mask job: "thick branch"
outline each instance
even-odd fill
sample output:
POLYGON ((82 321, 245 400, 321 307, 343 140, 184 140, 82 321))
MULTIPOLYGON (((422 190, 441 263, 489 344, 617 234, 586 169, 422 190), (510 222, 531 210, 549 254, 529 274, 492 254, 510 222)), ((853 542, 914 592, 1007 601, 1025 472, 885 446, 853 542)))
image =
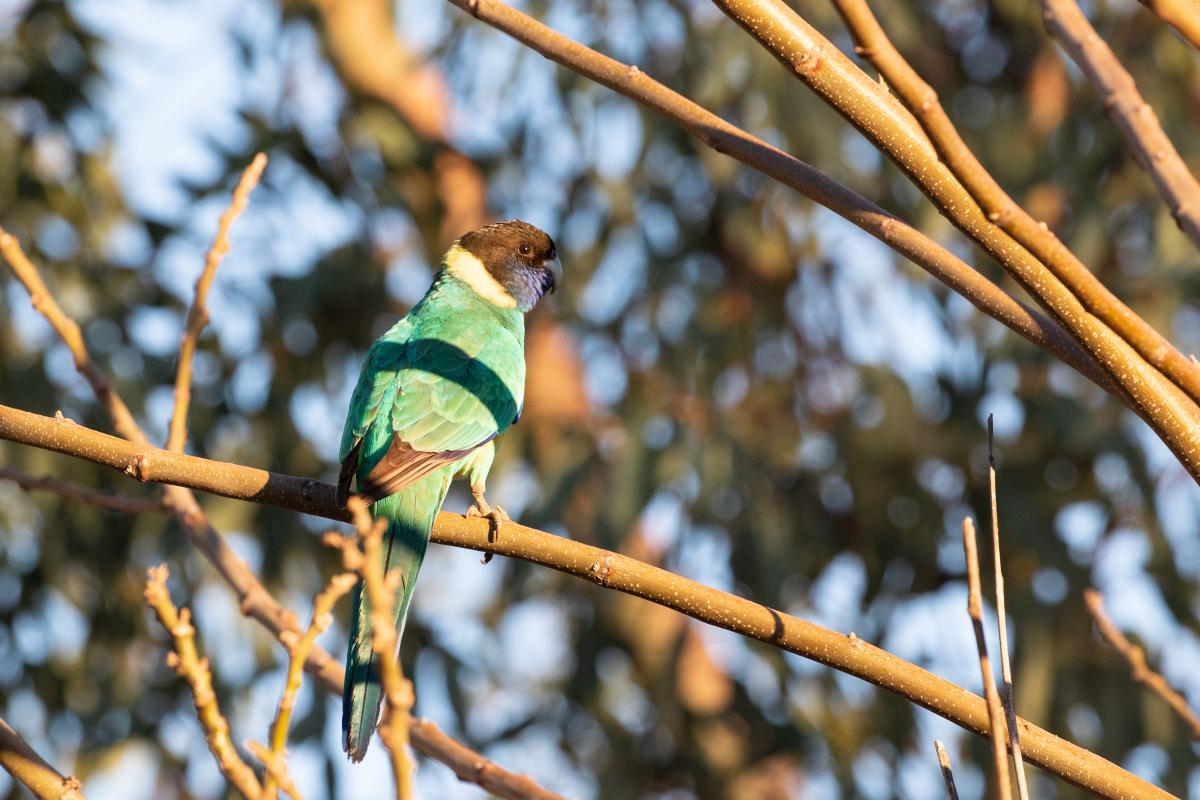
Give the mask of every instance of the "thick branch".
POLYGON ((80 782, 73 777, 65 777, 44 760, 4 719, 0 718, 0 765, 31 792, 39 800, 84 800, 80 782))
MULTIPOLYGON (((1140 356, 1126 341, 1084 308, 1076 297, 1042 263, 985 217, 974 200, 913 127, 905 109, 896 109, 894 99, 782 0, 713 0, 715 4, 756 38, 768 50, 887 154, 957 227, 989 253, 1090 352, 1145 413, 1144 417, 1198 483, 1200 474, 1200 408, 1184 392, 1140 356)), ((491 6, 493 0, 480 0, 478 6, 491 6)))
MULTIPOLYGON (((711 148, 730 156, 797 191, 853 223, 912 261, 983 311, 1029 341, 1057 357, 1130 404, 1100 366, 1078 347, 1058 325, 1033 312, 924 234, 818 170, 724 120, 698 104, 662 85, 635 67, 618 62, 560 34, 524 14, 494 0, 451 0, 454 4, 560 64, 634 100, 679 125, 711 148)), ((898 104, 893 110, 900 118, 909 116, 898 104)))
POLYGON ((1041 4, 1047 28, 1086 75, 1103 98, 1104 106, 1124 135, 1139 164, 1149 173, 1179 227, 1200 247, 1200 183, 1190 171, 1159 123, 1154 111, 1141 96, 1132 77, 1112 51, 1096 32, 1074 0, 1042 0, 1041 4))
POLYGON ((207 297, 220 262, 229 249, 228 235, 233 222, 247 205, 250 193, 257 185, 267 164, 267 156, 259 152, 244 171, 233 191, 230 205, 220 217, 216 234, 205 258, 204 266, 196 283, 194 299, 188 314, 179 352, 175 381, 175 401, 166 446, 169 451, 183 452, 187 437, 187 416, 190 403, 193 359, 199 336, 208 321, 207 297))
POLYGON ((1134 681, 1162 699, 1180 718, 1188 726, 1191 739, 1200 740, 1200 716, 1191 708, 1186 699, 1159 674, 1149 667, 1144 650, 1131 642, 1110 620, 1104 610, 1104 599, 1099 591, 1089 589, 1084 592, 1085 602, 1098 630, 1106 641, 1118 651, 1128 664, 1134 681))
POLYGON ((1176 349, 1171 343, 1102 284, 1084 264, 1044 224, 1037 221, 1008 195, 968 147, 940 103, 936 93, 907 62, 890 40, 872 13, 866 0, 833 0, 859 46, 856 51, 869 60, 917 118, 945 163, 988 218, 1029 251, 1075 294, 1084 307, 1125 339, 1149 362, 1166 374, 1195 400, 1200 400, 1200 368, 1176 349))
MULTIPOLYGON (((555 569, 669 607, 705 623, 721 627, 827 665, 870 682, 922 706, 981 736, 989 735, 988 715, 983 698, 853 636, 838 633, 624 556, 510 522, 505 525, 504 534, 493 542, 488 521, 441 513, 431 534, 434 542, 514 557, 555 569)), ((347 511, 336 504, 334 485, 135 445, 102 433, 0 405, 0 438, 68 454, 124 471, 129 464, 141 464, 138 478, 155 481, 177 480, 191 488, 339 520, 348 520, 347 511)), ((1018 719, 1025 758, 1049 772, 1104 797, 1170 798, 1169 794, 1096 755, 1023 720, 1018 719)), ((316 671, 330 691, 341 692, 341 666, 316 664, 310 656, 310 671, 316 671)), ((411 722, 414 747, 428 723, 411 722)), ((470 761, 462 767, 472 775, 470 761)))

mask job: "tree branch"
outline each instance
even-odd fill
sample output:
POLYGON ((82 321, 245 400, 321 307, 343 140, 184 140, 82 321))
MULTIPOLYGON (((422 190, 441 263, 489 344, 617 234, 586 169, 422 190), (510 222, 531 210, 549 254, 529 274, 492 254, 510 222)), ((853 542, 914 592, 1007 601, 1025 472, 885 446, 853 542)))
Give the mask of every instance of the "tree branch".
POLYGON ((273 798, 276 785, 281 786, 295 798, 295 793, 278 779, 287 772, 284 765, 290 720, 303 675, 304 666, 317 638, 328 628, 332 620, 332 611, 339 599, 353 587, 357 577, 350 573, 340 573, 331 578, 327 585, 315 598, 310 623, 303 635, 298 637, 292 631, 286 631, 279 637, 289 654, 289 664, 284 688, 269 735, 269 749, 263 747, 261 756, 257 750, 251 749, 268 769, 268 777, 264 787, 264 797, 273 798))
POLYGON ((1002 700, 1006 717, 1007 731, 1020 800, 1029 800, 1029 796, 1021 748, 1015 703, 1015 697, 1008 644, 1005 593, 1000 542, 995 462, 993 447, 993 415, 988 413, 988 470, 993 552, 994 579, 999 646, 1003 687, 1002 700))
POLYGON ((1191 739, 1200 740, 1200 716, 1191 708, 1186 699, 1159 674, 1149 667, 1143 649, 1134 644, 1114 625, 1105 612, 1103 595, 1098 590, 1088 589, 1084 593, 1085 603, 1101 635, 1129 664, 1133 680, 1161 698, 1181 719, 1188 726, 1191 739))
POLYGON ((181 453, 186 445, 188 408, 190 403, 193 359, 199 336, 208 321, 207 297, 220 262, 229 249, 228 233, 233 221, 247 206, 249 195, 258 183, 267 163, 267 156, 260 152, 245 169, 233 191, 230 205, 220 217, 216 234, 206 255, 203 269, 195 285, 195 295, 188 314, 179 352, 175 381, 175 400, 165 449, 181 453))
POLYGON ((163 512, 167 510, 164 500, 160 497, 141 497, 103 492, 51 476, 30 476, 8 467, 0 466, 0 480, 12 481, 26 491, 48 491, 68 499, 82 502, 104 509, 134 514, 153 512, 163 512))
POLYGON ((985 217, 971 197, 916 130, 904 108, 896 109, 894 99, 782 0, 713 0, 724 12, 741 25, 786 66, 887 154, 957 227, 992 256, 1089 351, 1144 412, 1144 418, 1197 482, 1200 478, 1200 408, 1182 390, 1142 358, 1126 341, 1084 308, 1079 301, 1042 263, 985 217))
POLYGON ((1105 108, 1124 135, 1140 166, 1149 173, 1179 227, 1200 247, 1200 183, 1187 167, 1159 123, 1154 111, 1141 96, 1132 77, 1112 51, 1096 32, 1074 0, 1040 0, 1047 29, 1059 42, 1102 96, 1105 108))
POLYGON ((40 756, 4 719, 0 718, 0 765, 16 780, 22 784, 39 800, 84 800, 81 784, 73 777, 64 777, 40 756))
MULTIPOLYGON (((851 635, 844 635, 621 555, 510 522, 505 525, 504 535, 492 542, 489 522, 443 512, 438 516, 430 538, 434 542, 519 558, 669 607, 698 620, 772 645, 863 679, 907 699, 979 735, 989 736, 988 713, 983 698, 851 635)), ((128 465, 141 464, 137 477, 153 481, 176 480, 194 489, 338 520, 348 520, 348 512, 337 505, 332 484, 135 445, 87 428, 0 405, 0 438, 59 452, 125 471, 128 465)), ((1051 773, 1105 798, 1166 798, 1172 796, 1097 755, 1064 740, 1024 720, 1018 719, 1025 758, 1051 773)), ((341 666, 320 661, 329 655, 315 649, 308 665, 331 691, 341 693, 341 666)), ((473 762, 454 761, 459 776, 475 774, 473 762)), ((410 723, 414 744, 419 750, 418 732, 425 733, 428 723, 410 723)), ((481 761, 481 778, 491 778, 495 773, 481 761)), ((548 793, 528 796, 553 797, 548 793)))
POLYGON ((221 771, 229 782, 246 800, 258 800, 262 792, 262 787, 253 769, 248 766, 238 753, 233 743, 228 722, 220 710, 213 686, 208 660, 199 656, 189 608, 178 610, 171 600, 166 584, 169 574, 165 564, 148 570, 144 595, 147 603, 155 612, 161 624, 173 638, 174 650, 168 652, 167 664, 186 680, 191 688, 197 716, 205 732, 206 741, 221 771))
MULTIPOLYGON (((793 189, 853 223, 923 269, 983 311, 1029 341, 1057 357, 1135 408, 1102 368, 1055 323, 1026 307, 923 233, 809 165, 724 120, 693 101, 663 86, 638 68, 621 63, 572 40, 524 14, 494 0, 451 0, 454 4, 552 60, 638 102, 688 131, 704 144, 743 163, 793 189)), ((902 106, 895 113, 908 115, 902 106)))
POLYGON ((1194 47, 1200 50, 1200 7, 1192 0, 1138 0, 1166 23, 1176 29, 1180 35, 1194 47))
POLYGON ((965 517, 962 524, 964 548, 969 591, 968 598, 968 614, 971 619, 976 641, 993 751, 994 771, 997 784, 997 796, 1003 800, 1011 800, 1012 795, 1007 753, 1004 713, 995 682, 988 654, 982 615, 981 580, 975 528, 971 518, 965 517))
POLYGON ((943 744, 940 740, 935 740, 935 749, 945 785, 948 800, 959 800, 956 788, 949 756, 943 744))
POLYGON ((1133 346, 1146 360, 1167 375, 1193 399, 1200 401, 1200 368, 1100 282, 1090 270, 1044 224, 1037 221, 1006 193, 972 152, 941 105, 933 88, 921 78, 894 46, 864 0, 832 0, 858 45, 856 52, 868 59, 917 118, 944 162, 989 220, 997 225, 1046 266, 1079 300, 1083 306, 1133 346))

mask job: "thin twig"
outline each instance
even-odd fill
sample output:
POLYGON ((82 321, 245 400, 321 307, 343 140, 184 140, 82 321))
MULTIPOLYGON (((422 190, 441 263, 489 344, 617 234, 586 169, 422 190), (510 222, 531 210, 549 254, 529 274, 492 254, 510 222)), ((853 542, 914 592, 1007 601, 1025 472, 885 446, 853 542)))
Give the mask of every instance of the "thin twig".
POLYGON ((943 744, 940 740, 935 740, 935 749, 945 785, 948 800, 958 800, 958 794, 956 788, 949 756, 943 744))
MULTIPOLYGON (((827 629, 626 556, 511 522, 506 524, 504 537, 492 538, 488 521, 442 512, 435 521, 430 541, 523 559, 671 608, 706 624, 717 626, 818 662, 873 683, 986 738, 991 732, 985 699, 860 639, 827 629)), ((336 487, 328 483, 156 449, 146 450, 106 434, 0 405, 0 438, 42 448, 123 470, 140 455, 148 459, 147 480, 178 482, 193 489, 347 522, 350 514, 336 501, 336 487)), ((1172 796, 1100 756, 1020 719, 1025 759, 1053 774, 1105 798, 1168 798, 1172 796)), ((452 740, 438 739, 435 725, 414 720, 409 725, 415 748, 431 747, 459 776, 505 797, 557 798, 522 776, 505 773, 452 740)), ((342 665, 325 651, 315 647, 307 665, 329 692, 341 695, 344 676, 342 665)))
POLYGON ((0 718, 0 764, 14 779, 22 784, 39 800, 84 800, 80 782, 72 776, 65 777, 39 755, 4 719, 0 718))
POLYGON ((993 416, 989 412, 988 423, 988 467, 996 605, 1002 676, 1004 691, 1002 695, 1009 737, 1009 743, 1016 775, 1019 800, 1029 800, 1016 712, 1014 688, 1009 655, 1005 595, 999 532, 995 461, 993 447, 993 416))
POLYGON ((103 492, 49 475, 31 476, 8 467, 0 467, 0 480, 12 481, 26 491, 48 491, 70 500, 78 501, 104 509, 133 514, 159 512, 167 511, 165 501, 160 497, 139 497, 128 495, 103 492))
POLYGON ((1191 739, 1200 740, 1200 716, 1191 708, 1186 699, 1167 682, 1165 678, 1149 667, 1144 650, 1131 642, 1113 623, 1105 612, 1103 595, 1095 589, 1087 589, 1084 593, 1085 603, 1099 631, 1105 640, 1119 652, 1129 665, 1133 680, 1161 698, 1180 718, 1188 726, 1191 739))
POLYGON ((1012 794, 1005 740, 1004 715, 989 660, 983 623, 980 572, 975 528, 971 518, 965 517, 963 523, 963 538, 969 588, 968 609, 975 635, 993 748, 994 769, 997 785, 997 796, 1003 800, 1011 800, 1012 794))
POLYGON ((1060 43, 1102 96, 1105 108, 1122 132, 1141 167, 1149 173, 1179 227, 1200 247, 1200 183, 1188 168, 1161 126, 1153 110, 1141 96, 1132 77, 1106 43, 1102 40, 1074 0, 1041 0, 1043 15, 1048 30, 1060 43))
POLYGON ((372 647, 379 661, 379 672, 386 704, 385 716, 380 729, 380 738, 389 754, 395 780, 397 800, 407 800, 412 796, 411 781, 411 767, 407 754, 409 742, 408 719, 413 702, 412 684, 405 679, 397 652, 397 639, 393 609, 402 574, 398 571, 385 573, 382 540, 387 524, 385 519, 372 520, 367 503, 355 495, 346 504, 358 534, 356 539, 348 542, 335 533, 326 537, 325 541, 342 549, 345 568, 357 571, 364 584, 366 599, 371 608, 372 647))
MULTIPOLYGON (((42 313, 66 342, 79 369, 114 422, 115 429, 130 442, 129 456, 121 468, 126 475, 146 481, 163 454, 176 455, 153 447, 119 395, 91 359, 75 321, 65 315, 14 238, 0 230, 0 250, 16 278, 28 289, 34 308, 42 313)), ((188 537, 234 591, 243 614, 259 622, 279 640, 285 631, 302 633, 296 616, 277 602, 246 563, 216 531, 185 481, 165 487, 165 502, 188 537)), ((461 780, 476 783, 491 793, 506 798, 534 798, 542 800, 561 800, 560 796, 541 787, 529 777, 509 771, 453 739, 431 722, 414 719, 409 723, 413 746, 418 752, 446 764, 461 780)), ((324 649, 314 646, 304 667, 329 691, 340 694, 344 677, 343 666, 324 649)), ((61 433, 71 426, 87 430, 65 419, 53 420, 61 433)), ((303 495, 315 483, 304 478, 300 483, 303 495)))
POLYGON ((1182 37, 1200 51, 1200 6, 1193 0, 1138 0, 1165 22, 1176 29, 1182 37))
MULTIPOLYGON (((270 732, 268 756, 260 759, 268 768, 268 776, 264 788, 264 798, 273 798, 276 784, 275 775, 279 768, 273 765, 283 765, 285 759, 289 725, 297 694, 302 681, 304 666, 317 638, 328 628, 332 621, 332 611, 338 600, 352 588, 357 578, 353 573, 340 573, 334 576, 314 600, 311 620, 303 635, 297 636, 293 631, 285 631, 280 638, 289 653, 289 665, 284 688, 270 732)), ((285 785, 284 790, 294 795, 285 785)))
POLYGON ((291 777, 287 768, 284 754, 275 752, 263 744, 255 741, 246 741, 245 746, 264 766, 266 774, 263 791, 260 796, 261 800, 275 800, 280 789, 294 800, 303 800, 302 794, 291 777))
POLYGON ((1070 289, 1088 311, 1096 315, 1134 347, 1146 360, 1165 373, 1194 399, 1200 400, 1200 368, 1108 289, 1044 224, 1039 222, 1008 195, 970 149, 943 108, 934 89, 916 72, 892 43, 865 0, 832 0, 858 45, 856 52, 868 59, 915 116, 943 160, 988 219, 1027 249, 1070 289))
POLYGON ((170 572, 164 564, 149 569, 144 596, 163 626, 173 638, 175 649, 167 654, 167 662, 191 687, 197 716, 205 732, 206 740, 221 771, 232 786, 248 800, 257 800, 262 792, 262 787, 253 769, 248 766, 237 751, 231 738, 228 721, 221 713, 213 686, 208 660, 199 656, 189 608, 178 610, 171 600, 166 584, 170 572))
POLYGON ((42 279, 37 269, 24 252, 18 240, 0 227, 0 252, 13 274, 29 293, 32 308, 43 315, 67 346, 73 358, 76 368, 90 384, 99 402, 112 420, 116 431, 127 439, 140 443, 148 441, 122 398, 112 387, 107 378, 91 359, 78 324, 63 311, 42 279))
POLYGON ((220 218, 214 239, 206 254, 203 268, 196 282, 194 299, 189 311, 181 341, 175 379, 175 393, 173 413, 170 421, 166 449, 175 452, 183 452, 187 437, 187 418, 191 395, 192 365, 199 336, 209 319, 207 297, 220 262, 229 249, 229 232, 233 222, 246 208, 250 194, 257 185, 267 164, 267 156, 260 151, 245 169, 233 191, 230 204, 220 218))

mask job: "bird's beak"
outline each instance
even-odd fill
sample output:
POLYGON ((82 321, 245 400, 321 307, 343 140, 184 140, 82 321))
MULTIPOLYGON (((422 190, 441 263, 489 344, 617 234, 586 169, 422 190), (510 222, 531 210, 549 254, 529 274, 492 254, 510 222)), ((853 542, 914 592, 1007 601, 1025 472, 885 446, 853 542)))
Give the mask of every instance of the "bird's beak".
POLYGON ((545 259, 542 264, 543 269, 546 271, 549 283, 548 289, 548 293, 554 293, 562 279, 563 270, 560 259, 557 256, 551 259, 545 259))

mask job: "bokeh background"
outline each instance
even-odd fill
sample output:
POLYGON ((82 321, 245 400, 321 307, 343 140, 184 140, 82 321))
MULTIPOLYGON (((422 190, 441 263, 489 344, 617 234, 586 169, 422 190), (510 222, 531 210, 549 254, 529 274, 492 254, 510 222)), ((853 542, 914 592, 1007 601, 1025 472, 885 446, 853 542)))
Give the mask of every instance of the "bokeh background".
MULTIPOLYGON (((489 494, 521 522, 629 554, 868 640, 978 692, 980 680, 966 611, 960 520, 986 514, 986 415, 995 413, 1009 608, 1020 714, 1182 795, 1200 796, 1196 751, 1164 705, 1133 686, 1122 661, 1093 634, 1080 593, 1093 584, 1166 675, 1200 703, 1197 577, 1200 573, 1197 488, 1143 424, 1098 389, 1012 335, 847 223, 700 144, 620 97, 562 70, 445 3, 405 0, 385 9, 412 63, 386 86, 431 115, 432 123, 357 81, 322 9, 292 0, 2 2, 0 6, 0 224, 20 237, 153 438, 165 438, 176 350, 193 283, 237 172, 261 149, 271 162, 234 234, 211 297, 212 325, 197 356, 190 449, 200 455, 331 479, 343 415, 366 346, 422 295, 439 256, 475 213, 527 219, 553 233, 566 268, 565 286, 530 318, 527 412, 501 443, 489 494)), ((853 678, 540 567, 434 546, 423 571, 402 654, 417 691, 416 711, 505 765, 576 798, 932 798, 942 796, 931 740, 947 740, 965 798, 985 793, 986 747, 950 724, 853 678)), ((192 605, 236 741, 264 738, 283 680, 284 650, 238 611, 231 594, 167 515, 125 516, 0 484, 0 712, 60 769, 79 775, 90 798, 226 797, 181 681, 164 665, 164 638, 140 599, 146 566, 169 562, 175 601, 192 605)), ((1200 352, 1199 260, 1079 74, 1048 41, 1030 0, 933 0, 872 5, 1000 182, 1062 236, 1108 285, 1187 352, 1200 352)), ((878 200, 998 279, 1000 275, 878 153, 712 6, 700 0, 544 0, 523 6, 556 28, 641 69, 878 200)), ((1200 57, 1133 0, 1097 0, 1084 4, 1192 166, 1200 168, 1200 57)), ((0 274, 0 402, 108 429, 70 358, 14 280, 0 274)), ((255 505, 202 496, 215 525, 301 618, 336 562, 317 540, 329 523, 255 505)), ((390 778, 380 747, 354 768, 339 753, 339 701, 304 688, 291 748, 293 773, 310 798, 387 797, 390 778)), ((0 443, 0 463, 122 492, 152 491, 82 462, 0 443)), ((423 798, 481 798, 437 762, 421 762, 416 780, 423 798)), ((827 4, 805 0, 798 8, 848 51, 851 43, 827 4)), ((1036 776, 1037 797, 1077 797, 1076 790, 1036 776)), ((345 608, 322 644, 342 653, 345 608)), ((0 772, 0 796, 22 796, 0 772)))

